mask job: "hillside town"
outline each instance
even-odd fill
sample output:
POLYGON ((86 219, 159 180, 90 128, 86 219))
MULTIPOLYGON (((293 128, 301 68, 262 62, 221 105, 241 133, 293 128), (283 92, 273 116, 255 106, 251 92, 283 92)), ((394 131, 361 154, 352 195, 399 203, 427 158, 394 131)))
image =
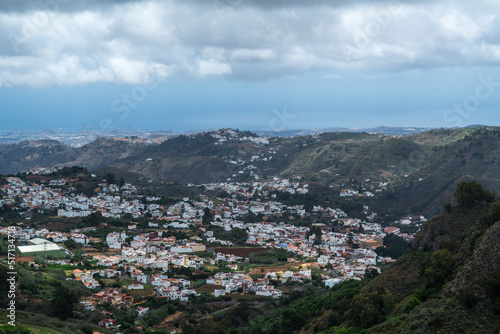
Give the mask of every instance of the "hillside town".
MULTIPOLYGON (((137 187, 128 183, 120 185, 99 181, 93 197, 78 193, 71 178, 49 178, 41 182, 32 182, 16 177, 5 177, 6 183, 0 189, 0 205, 17 212, 26 222, 15 226, 13 234, 18 241, 16 250, 19 256, 34 257, 32 264, 38 266, 38 261, 76 266, 84 260, 92 264, 92 268, 67 270, 68 278, 82 283, 93 294, 80 300, 81 307, 90 312, 103 303, 129 308, 138 305, 137 312, 146 315, 149 309, 141 307, 141 299, 133 296, 136 291, 149 291, 157 298, 173 301, 187 302, 204 294, 197 280, 184 276, 180 278, 175 274, 186 269, 190 272, 204 272, 209 268, 216 268, 203 282, 213 298, 223 298, 237 293, 280 299, 283 295, 282 287, 291 285, 298 287, 313 281, 312 270, 320 272, 317 283, 330 288, 345 280, 360 280, 370 270, 380 272, 380 265, 394 261, 391 257, 378 255, 374 250, 384 246, 384 236, 391 234, 409 240, 414 236, 401 232, 397 226, 420 225, 425 221, 425 217, 407 217, 386 228, 372 221, 376 215, 365 206, 366 219, 351 218, 341 209, 314 205, 309 211, 302 205, 286 205, 277 200, 277 193, 305 195, 309 185, 286 179, 275 178, 268 182, 203 184, 206 192, 227 194, 224 198, 211 198, 202 194, 198 199, 183 198, 170 205, 160 204, 160 197, 143 195, 137 187), (79 220, 98 214, 104 219, 129 219, 131 223, 119 228, 104 222, 96 226, 55 230, 39 225, 33 217, 33 212, 42 213, 50 210, 58 219, 79 220), (280 252, 284 255, 284 269, 264 268, 255 275, 252 250, 280 252), (320 216, 322 222, 308 226, 299 224, 301 219, 320 216), (85 251, 77 260, 68 242, 73 242, 85 251), (102 279, 124 282, 120 288, 107 286, 102 279), (251 250, 245 255, 238 254, 241 249, 251 250), (132 221, 139 218, 146 220, 139 224, 132 221), (112 230, 101 237, 95 235, 108 230, 112 230), (243 237, 236 240, 232 234, 243 237)), ((99 324, 103 328, 118 330, 119 325, 111 318, 99 324)), ((31 171, 31 175, 48 175, 56 170, 39 168, 31 171)), ((13 228, 2 227, 0 233, 8 234, 13 228)))

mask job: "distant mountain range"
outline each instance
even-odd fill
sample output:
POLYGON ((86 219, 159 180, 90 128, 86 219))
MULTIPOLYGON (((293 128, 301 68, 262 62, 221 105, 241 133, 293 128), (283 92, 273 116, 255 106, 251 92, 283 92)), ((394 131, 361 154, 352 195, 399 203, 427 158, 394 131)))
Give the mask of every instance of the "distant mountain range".
POLYGON ((262 136, 271 137, 287 137, 309 135, 327 132, 355 132, 378 133, 382 134, 400 136, 411 135, 417 133, 428 131, 434 128, 406 127, 396 127, 381 126, 373 128, 350 128, 338 127, 334 128, 312 129, 279 130, 273 131, 260 130, 254 132, 262 136))
POLYGON ((351 190, 353 197, 341 197, 343 201, 359 201, 370 206, 380 213, 384 212, 402 214, 433 214, 439 211, 442 203, 452 196, 456 183, 462 180, 475 179, 493 191, 500 192, 500 127, 473 127, 424 131, 418 128, 410 129, 381 127, 362 132, 320 132, 307 135, 289 132, 279 137, 262 137, 255 133, 228 129, 185 135, 174 136, 160 143, 146 143, 137 137, 120 140, 108 138, 100 138, 81 147, 74 148, 53 140, 32 141, 0 146, 0 174, 12 174, 37 166, 81 166, 100 175, 112 169, 116 173, 122 172, 127 181, 150 180, 152 184, 199 184, 213 182, 252 182, 277 177, 297 179, 310 184, 311 194, 319 200, 340 200, 341 190, 351 190), (395 136, 388 132, 414 131, 413 135, 395 136))
MULTIPOLYGON (((0 127, 0 145, 5 144, 12 144, 24 141, 51 140, 57 140, 65 144, 75 147, 84 145, 100 137, 105 137, 136 136, 143 138, 171 137, 183 134, 187 135, 213 131, 217 129, 201 129, 178 132, 170 130, 162 130, 136 129, 132 128, 107 130, 87 128, 71 129, 13 129, 0 127)), ((400 136, 409 135, 431 130, 434 128, 410 127, 400 127, 381 126, 372 128, 354 128, 338 127, 315 129, 302 129, 266 130, 250 130, 260 136, 269 137, 290 137, 316 134, 326 132, 358 132, 377 133, 400 136)), ((470 125, 469 127, 477 127, 482 125, 470 125)))

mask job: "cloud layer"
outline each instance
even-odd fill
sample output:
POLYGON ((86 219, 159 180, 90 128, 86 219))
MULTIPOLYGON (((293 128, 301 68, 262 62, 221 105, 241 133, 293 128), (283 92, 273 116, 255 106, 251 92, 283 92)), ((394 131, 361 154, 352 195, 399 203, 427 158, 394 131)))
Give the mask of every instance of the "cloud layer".
POLYGON ((102 82, 137 84, 174 77, 201 79, 214 76, 220 76, 234 80, 262 80, 319 71, 335 77, 338 72, 358 70, 398 71, 411 68, 467 67, 499 65, 500 61, 500 14, 500 2, 483 0, 473 2, 439 1, 312 1, 306 6, 300 1, 228 0, 200 1, 96 1, 42 0, 41 2, 7 1, 0 2, 0 86, 22 86, 81 85, 102 82))

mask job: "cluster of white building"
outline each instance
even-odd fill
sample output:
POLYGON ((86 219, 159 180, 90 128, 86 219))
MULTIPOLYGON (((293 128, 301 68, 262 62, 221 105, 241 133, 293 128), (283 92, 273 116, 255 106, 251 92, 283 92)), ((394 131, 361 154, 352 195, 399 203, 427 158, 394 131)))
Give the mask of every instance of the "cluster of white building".
POLYGON ((97 270, 83 270, 76 269, 72 272, 77 281, 81 281, 87 288, 91 289, 98 288, 102 285, 94 278, 95 274, 99 274, 100 277, 105 278, 112 278, 116 277, 118 278, 121 276, 121 272, 116 270, 111 269, 97 270))
POLYGON ((29 175, 48 175, 56 172, 60 170, 60 168, 56 167, 44 167, 36 166, 36 167, 26 170, 25 173, 29 175))
POLYGON ((170 300, 188 301, 189 296, 200 296, 194 289, 190 289, 191 283, 189 280, 181 279, 170 278, 164 274, 157 274, 153 275, 151 283, 155 288, 154 288, 157 293, 158 297, 164 297, 170 300))
POLYGON ((211 132, 210 134, 213 138, 218 139, 215 144, 217 145, 228 142, 234 141, 247 142, 251 142, 257 145, 269 145, 269 139, 264 137, 244 136, 239 136, 237 132, 231 129, 222 129, 217 131, 211 132))
MULTIPOLYGON (((292 194, 298 193, 299 194, 306 194, 308 191, 308 184, 301 183, 297 181, 290 181, 290 179, 274 177, 273 180, 262 182, 258 182, 256 181, 248 183, 242 182, 227 182, 204 184, 206 189, 212 191, 224 191, 232 195, 241 195, 248 198, 252 198, 256 195, 261 196, 268 196, 270 192, 277 191, 286 192, 292 194)), ((236 160, 235 163, 239 163, 236 160)))
POLYGON ((246 292, 253 291, 256 295, 269 296, 275 298, 279 298, 283 295, 280 290, 269 284, 269 279, 265 278, 259 279, 254 282, 253 279, 244 272, 225 273, 221 272, 207 279, 206 284, 221 286, 225 289, 214 289, 214 296, 217 297, 223 296, 227 293, 234 293, 238 291, 246 292))

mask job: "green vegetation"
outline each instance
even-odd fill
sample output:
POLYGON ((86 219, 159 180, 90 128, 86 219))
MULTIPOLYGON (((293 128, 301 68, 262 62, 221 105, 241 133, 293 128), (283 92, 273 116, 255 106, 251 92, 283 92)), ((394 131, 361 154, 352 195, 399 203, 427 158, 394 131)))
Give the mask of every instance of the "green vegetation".
POLYGON ((364 293, 356 295, 353 299, 345 316, 346 321, 350 326, 364 328, 368 328, 385 320, 387 315, 393 311, 395 302, 392 293, 389 291, 380 288, 369 293, 364 293))
POLYGON ((31 332, 29 329, 22 326, 14 326, 8 325, 4 325, 0 327, 0 334, 30 334, 31 332))
POLYGON ((271 249, 266 251, 250 253, 249 258, 250 264, 254 264, 275 265, 281 262, 286 262, 288 258, 287 252, 283 250, 279 249, 271 249))
POLYGON ((455 194, 455 198, 460 206, 464 208, 470 207, 478 203, 491 203, 495 198, 495 194, 488 190, 483 188, 480 184, 475 181, 465 182, 466 181, 458 183, 458 189, 455 194))
MULTIPOLYGON (((236 307, 223 315, 213 317, 197 325, 187 324, 183 326, 183 333, 215 333, 219 334, 234 333, 293 333, 308 325, 316 317, 332 309, 346 311, 350 308, 348 300, 353 294, 364 286, 364 282, 348 281, 336 286, 332 289, 325 292, 315 288, 310 288, 301 292, 295 291, 288 297, 283 299, 280 305, 271 300, 260 306, 241 303, 236 307)), ((333 315, 331 320, 334 325, 339 318, 333 315)))
POLYGON ((207 206, 206 208, 205 206, 204 210, 204 214, 202 220, 203 224, 208 224, 213 221, 213 217, 214 215, 207 206))
POLYGON ((447 250, 439 250, 432 254, 430 258, 423 262, 420 273, 425 283, 427 288, 439 288, 445 283, 451 279, 454 269, 455 261, 451 253, 447 250))
MULTIPOLYGON (((89 295, 91 291, 85 287, 82 283, 74 281, 66 281, 66 274, 62 271, 48 267, 44 269, 41 267, 38 269, 28 268, 27 264, 24 263, 16 268, 18 274, 17 276, 18 290, 16 294, 16 328, 23 328, 24 325, 35 325, 52 328, 58 328, 52 324, 57 324, 61 320, 69 321, 75 325, 68 326, 68 328, 73 328, 75 334, 84 332, 82 323, 78 322, 77 318, 73 312, 78 301, 81 296, 89 295), (40 316, 44 318, 44 321, 39 321, 40 316)), ((2 284, 0 287, 1 292, 0 303, 4 310, 8 302, 6 290, 8 289, 6 282, 8 269, 4 266, 0 266, 0 277, 2 284)), ((96 330, 98 326, 90 326, 90 328, 96 330)), ((70 329, 64 333, 71 333, 70 329)), ((7 318, 2 315, 2 319, 9 319, 7 318)))
POLYGON ((406 253, 407 247, 407 243, 404 238, 398 236, 394 234, 387 234, 383 239, 384 246, 380 246, 375 250, 378 256, 388 256, 394 259, 398 259, 401 256, 406 253))
POLYGON ((218 229, 214 229, 214 236, 219 239, 223 240, 227 240, 231 241, 235 244, 244 244, 248 238, 248 234, 246 230, 238 228, 234 228, 229 231, 224 231, 224 230, 220 228, 218 229))
POLYGON ((58 317, 62 320, 72 317, 75 304, 79 301, 79 296, 71 292, 68 288, 61 284, 62 285, 56 285, 55 290, 54 297, 51 302, 51 312, 54 317, 58 317))

